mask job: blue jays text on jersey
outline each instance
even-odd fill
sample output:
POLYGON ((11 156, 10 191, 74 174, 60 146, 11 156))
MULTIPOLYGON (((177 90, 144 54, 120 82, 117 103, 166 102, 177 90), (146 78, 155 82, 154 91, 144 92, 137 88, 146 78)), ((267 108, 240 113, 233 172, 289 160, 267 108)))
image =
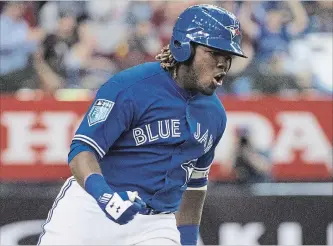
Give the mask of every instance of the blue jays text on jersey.
POLYGON ((199 188, 206 185, 208 172, 214 156, 214 151, 225 129, 226 123, 226 116, 224 108, 216 95, 206 96, 198 93, 194 96, 180 87, 171 77, 169 73, 161 68, 159 62, 153 62, 144 64, 122 71, 114 76, 100 88, 95 98, 77 131, 73 139, 69 156, 69 162, 79 153, 83 151, 91 151, 96 155, 105 179, 114 191, 138 191, 141 198, 152 208, 159 211, 176 211, 180 203, 182 194, 188 188, 199 188))

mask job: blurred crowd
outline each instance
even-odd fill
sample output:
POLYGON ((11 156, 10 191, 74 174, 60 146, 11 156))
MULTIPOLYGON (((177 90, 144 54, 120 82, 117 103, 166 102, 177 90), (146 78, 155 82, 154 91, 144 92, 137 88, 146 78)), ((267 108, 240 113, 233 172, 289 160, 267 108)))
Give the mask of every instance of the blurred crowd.
POLYGON ((121 70, 146 61, 154 61, 154 57, 169 41, 176 18, 186 7, 198 3, 211 3, 235 13, 240 20, 243 33, 243 48, 249 59, 234 59, 232 68, 219 93, 238 95, 269 94, 311 93, 332 95, 332 1, 300 1, 267 2, 253 1, 100 1, 82 1, 0 2, 0 91, 10 93, 26 88, 39 89, 51 94, 61 88, 81 88, 95 90, 111 76, 121 70))

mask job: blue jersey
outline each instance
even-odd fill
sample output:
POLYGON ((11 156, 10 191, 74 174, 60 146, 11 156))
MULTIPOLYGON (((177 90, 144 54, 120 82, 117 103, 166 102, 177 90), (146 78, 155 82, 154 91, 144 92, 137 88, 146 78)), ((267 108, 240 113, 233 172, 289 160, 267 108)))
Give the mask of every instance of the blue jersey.
POLYGON ((178 86, 167 71, 161 68, 159 61, 136 66, 123 71, 115 75, 101 87, 77 131, 73 139, 69 156, 69 162, 79 153, 84 150, 92 151, 97 157, 103 174, 110 187, 115 191, 138 191, 141 198, 152 208, 159 211, 176 211, 179 206, 183 192, 190 188, 199 188, 206 185, 208 172, 214 157, 214 151, 225 129, 226 123, 226 116, 224 108, 216 95, 206 96, 199 93, 192 95, 187 91, 178 86))

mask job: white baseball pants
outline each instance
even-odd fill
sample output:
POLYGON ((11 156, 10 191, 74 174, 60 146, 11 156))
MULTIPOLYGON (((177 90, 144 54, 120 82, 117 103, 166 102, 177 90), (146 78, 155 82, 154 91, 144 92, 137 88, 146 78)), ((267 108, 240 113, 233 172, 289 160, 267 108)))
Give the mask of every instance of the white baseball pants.
POLYGON ((142 215, 138 213, 132 221, 124 225, 119 225, 108 219, 93 198, 76 182, 75 178, 71 177, 65 183, 61 189, 53 205, 43 226, 43 231, 39 238, 38 245, 180 245, 180 235, 176 225, 175 214, 142 215))

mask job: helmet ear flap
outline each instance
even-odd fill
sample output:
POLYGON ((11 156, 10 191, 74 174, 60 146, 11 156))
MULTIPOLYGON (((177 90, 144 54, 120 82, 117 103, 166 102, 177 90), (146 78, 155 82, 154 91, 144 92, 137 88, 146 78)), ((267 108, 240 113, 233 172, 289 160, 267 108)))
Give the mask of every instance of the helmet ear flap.
POLYGON ((195 55, 195 45, 191 42, 189 42, 190 46, 190 51, 191 53, 189 58, 188 59, 188 60, 192 59, 195 55))
POLYGON ((170 48, 171 52, 177 62, 183 62, 191 58, 192 57, 193 49, 193 48, 189 41, 182 42, 177 39, 173 36, 172 37, 170 43, 170 48))

